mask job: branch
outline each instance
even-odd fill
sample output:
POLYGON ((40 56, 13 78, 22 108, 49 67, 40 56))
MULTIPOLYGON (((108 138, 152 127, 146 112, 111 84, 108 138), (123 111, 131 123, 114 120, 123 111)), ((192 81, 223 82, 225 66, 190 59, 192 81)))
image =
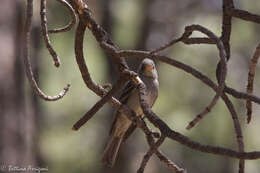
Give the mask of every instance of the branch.
POLYGON ((46 0, 41 0, 41 6, 40 10, 41 20, 41 29, 44 40, 46 47, 48 50, 53 59, 54 63, 55 66, 58 67, 60 66, 60 61, 57 54, 53 48, 50 42, 50 40, 48 34, 47 24, 46 9, 46 0))
POLYGON ((233 9, 234 7, 234 5, 233 0, 223 0, 222 15, 222 30, 221 39, 225 48, 227 59, 228 61, 230 57, 230 40, 232 25, 232 17, 233 16, 229 15, 229 11, 233 9))
POLYGON ((235 9, 229 9, 231 10, 227 13, 230 15, 232 15, 232 16, 243 20, 252 22, 260 24, 260 15, 253 14, 249 12, 244 10, 237 9, 233 8, 235 9))
MULTIPOLYGON (((248 78, 247 93, 252 94, 253 92, 253 88, 255 73, 256 67, 260 54, 260 44, 257 45, 259 46, 257 46, 254 54, 252 60, 251 58, 250 66, 248 74, 248 78)), ((246 101, 247 113, 247 123, 250 123, 252 115, 252 103, 249 99, 246 101)))
POLYGON ((68 83, 67 87, 65 87, 63 91, 61 91, 58 95, 54 96, 48 96, 44 93, 42 92, 38 86, 34 77, 30 61, 29 54, 29 49, 30 35, 32 19, 33 11, 33 0, 27 0, 27 6, 26 17, 26 21, 24 30, 25 34, 24 39, 25 37, 24 44, 24 62, 25 66, 26 74, 31 86, 36 94, 41 98, 47 101, 55 101, 60 99, 66 94, 69 89, 70 85, 68 83))
POLYGON ((240 92, 234 89, 227 86, 225 86, 224 91, 225 92, 231 95, 236 98, 241 99, 247 99, 252 101, 258 104, 260 104, 260 98, 254 95, 242 92, 240 92))
MULTIPOLYGON (((244 152, 244 146, 242 130, 237 114, 233 105, 229 98, 225 95, 227 94, 223 94, 222 97, 226 105, 230 112, 232 118, 235 131, 236 135, 236 137, 238 145, 238 149, 240 152, 244 152)), ((239 173, 243 173, 244 172, 245 162, 243 159, 240 159, 239 162, 239 173)))
POLYGON ((175 44, 180 41, 181 41, 182 38, 180 37, 181 38, 173 39, 164 45, 160 47, 150 51, 150 53, 155 54, 153 53, 157 53, 175 44))

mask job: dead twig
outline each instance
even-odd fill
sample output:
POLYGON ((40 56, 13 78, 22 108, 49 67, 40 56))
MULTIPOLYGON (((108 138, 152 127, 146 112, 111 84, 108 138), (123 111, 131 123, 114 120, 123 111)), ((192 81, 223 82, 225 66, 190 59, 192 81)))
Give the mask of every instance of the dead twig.
POLYGON ((60 66, 60 61, 57 54, 54 49, 50 42, 50 40, 48 34, 47 24, 46 9, 46 0, 41 0, 41 6, 40 10, 41 20, 41 26, 42 36, 43 36, 46 47, 48 50, 53 59, 54 63, 55 66, 58 67, 60 66))
MULTIPOLYGON (((255 52, 252 59, 251 60, 249 68, 248 76, 247 93, 252 94, 253 92, 253 87, 255 74, 256 66, 257 65, 260 54, 260 43, 256 48, 255 52)), ((247 99, 246 103, 247 113, 247 123, 250 123, 252 115, 252 101, 248 99, 247 99)))

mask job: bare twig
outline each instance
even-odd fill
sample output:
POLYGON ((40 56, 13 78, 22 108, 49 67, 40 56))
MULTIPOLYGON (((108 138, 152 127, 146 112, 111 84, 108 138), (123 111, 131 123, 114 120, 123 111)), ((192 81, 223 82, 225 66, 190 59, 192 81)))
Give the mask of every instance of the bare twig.
POLYGON ((40 90, 36 81, 33 74, 31 65, 30 60, 29 49, 30 35, 32 19, 33 11, 33 0, 27 0, 27 6, 26 17, 25 30, 24 28, 25 33, 24 56, 24 62, 26 70, 26 74, 31 86, 36 94, 41 98, 47 101, 55 101, 60 99, 66 94, 69 89, 70 85, 68 83, 67 87, 65 87, 63 91, 61 91, 58 95, 54 96, 48 96, 40 90))
MULTIPOLYGON (((255 52, 252 59, 251 59, 248 75, 248 76, 247 93, 252 94, 253 92, 253 88, 255 73, 256 67, 260 54, 260 43, 256 48, 255 52)), ((248 99, 246 102, 247 112, 247 123, 250 123, 252 115, 252 104, 251 100, 248 99)))
POLYGON ((53 48, 50 42, 50 40, 48 34, 47 24, 46 9, 46 0, 41 0, 41 6, 40 10, 41 20, 41 29, 44 40, 46 47, 48 50, 53 59, 54 63, 55 66, 58 67, 60 66, 60 61, 57 54, 53 48))
POLYGON ((229 94, 238 99, 244 99, 251 100, 251 101, 256 103, 259 104, 260 104, 260 98, 254 95, 242 92, 240 92, 234 89, 227 86, 225 86, 224 92, 228 93, 229 94))
POLYGON ((174 39, 173 39, 164 45, 160 47, 150 51, 150 53, 157 53, 171 46, 180 41, 181 41, 181 36, 180 38, 174 39))
MULTIPOLYGON (((238 145, 238 149, 240 152, 244 152, 244 146, 242 130, 237 114, 233 105, 229 98, 225 95, 227 94, 223 94, 222 97, 226 105, 230 112, 232 118, 235 131, 236 135, 236 137, 238 145)), ((244 172, 245 162, 243 159, 240 159, 239 162, 239 173, 243 173, 244 172)))
POLYGON ((234 5, 233 0, 223 0, 223 5, 222 9, 223 13, 222 18, 222 30, 221 39, 225 48, 227 59, 228 61, 230 57, 230 40, 232 25, 232 17, 233 16, 229 15, 229 11, 233 9, 234 7, 234 5))
POLYGON ((65 0, 57 0, 66 7, 67 7, 67 8, 69 11, 71 16, 71 20, 70 23, 65 26, 61 28, 56 29, 48 30, 48 33, 51 34, 65 32, 70 31, 75 24, 76 22, 76 15, 74 10, 69 3, 65 0))
POLYGON ((233 15, 232 16, 243 20, 252 22, 260 24, 260 15, 253 14, 247 11, 233 8, 234 9, 231 9, 228 11, 229 15, 233 15))
POLYGON ((184 39, 183 37, 182 42, 188 45, 193 44, 216 44, 216 41, 214 39, 210 38, 205 38, 201 37, 203 38, 197 37, 191 37, 193 38, 188 38, 184 39))

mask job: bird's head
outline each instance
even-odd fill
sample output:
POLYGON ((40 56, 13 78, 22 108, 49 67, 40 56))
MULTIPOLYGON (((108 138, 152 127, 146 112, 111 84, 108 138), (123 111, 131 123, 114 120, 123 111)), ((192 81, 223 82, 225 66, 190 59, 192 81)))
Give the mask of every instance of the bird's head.
POLYGON ((150 59, 147 59, 147 58, 143 60, 139 67, 138 73, 141 75, 145 76, 146 77, 150 77, 156 79, 158 78, 158 76, 154 61, 150 59))

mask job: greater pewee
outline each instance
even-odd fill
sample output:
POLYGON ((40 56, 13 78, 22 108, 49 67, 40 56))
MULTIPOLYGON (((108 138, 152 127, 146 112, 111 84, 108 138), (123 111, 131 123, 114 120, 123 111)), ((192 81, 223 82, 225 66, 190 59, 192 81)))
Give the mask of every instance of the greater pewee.
MULTIPOLYGON (((115 115, 114 121, 111 128, 109 140, 105 148, 102 160, 107 166, 111 167, 114 165, 121 143, 129 137, 136 127, 136 125, 124 115, 118 111, 117 111, 115 115)), ((138 69, 138 74, 139 76, 146 86, 146 96, 149 106, 152 107, 158 95, 159 84, 158 79, 158 74, 153 61, 149 59, 144 59, 140 65, 138 69)), ((127 104, 132 110, 134 110, 137 116, 143 116, 142 109, 139 102, 139 98, 138 91, 133 83, 129 82, 124 89, 122 94, 119 99, 123 104, 127 104)))

